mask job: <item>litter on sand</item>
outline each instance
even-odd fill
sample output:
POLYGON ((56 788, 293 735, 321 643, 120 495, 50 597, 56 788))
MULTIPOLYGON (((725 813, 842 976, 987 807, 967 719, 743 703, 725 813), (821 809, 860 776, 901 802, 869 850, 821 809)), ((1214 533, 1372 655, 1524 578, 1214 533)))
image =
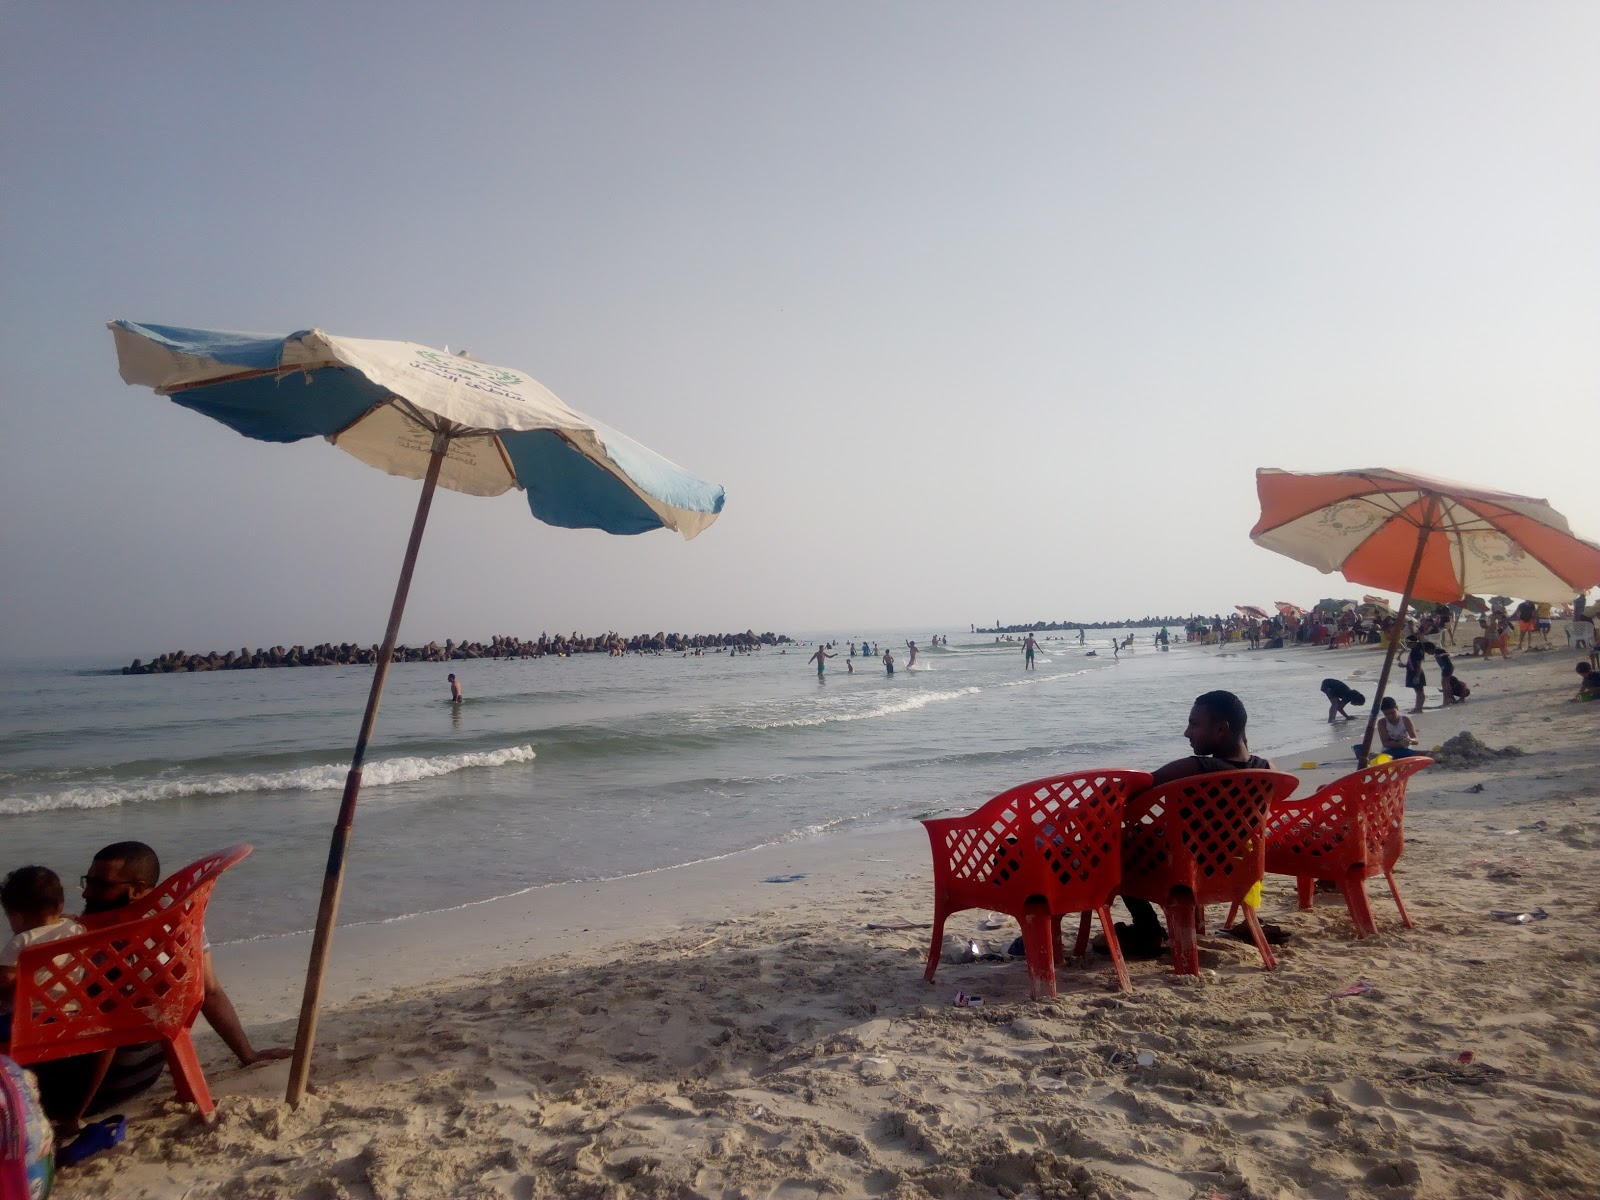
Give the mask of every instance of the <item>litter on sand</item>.
POLYGON ((1042 1077, 1035 1080, 1035 1086, 1042 1090, 1060 1090, 1068 1088, 1070 1084, 1063 1080, 1055 1077, 1042 1077))
POLYGON ((1526 924, 1548 918, 1549 914, 1540 907, 1531 911, 1491 910, 1490 916, 1497 920, 1515 924, 1526 924))
POLYGON ((983 998, 978 996, 970 996, 963 992, 958 991, 952 1003, 957 1007, 981 1007, 984 1003, 983 998))
POLYGON ((1003 914, 991 912, 982 924, 982 928, 988 930, 992 930, 1000 928, 1005 924, 1008 918, 1003 914))
POLYGON ((1374 990, 1373 985, 1364 980, 1360 980, 1355 983, 1329 994, 1331 998, 1361 995, 1367 994, 1374 990))
POLYGON ((769 884, 780 884, 793 882, 806 878, 805 872, 787 875, 768 877, 760 881, 769 884))

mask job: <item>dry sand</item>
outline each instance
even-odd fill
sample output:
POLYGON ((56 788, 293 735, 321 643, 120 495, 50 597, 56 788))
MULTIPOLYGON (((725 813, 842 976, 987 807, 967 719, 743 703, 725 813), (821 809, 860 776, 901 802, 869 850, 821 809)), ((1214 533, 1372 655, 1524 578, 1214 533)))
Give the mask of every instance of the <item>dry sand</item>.
MULTIPOLYGON (((63 1200, 85 1197, 972 1197, 1594 1197, 1600 1194, 1600 921, 1599 705, 1571 704, 1573 655, 1557 652, 1458 664, 1477 694, 1467 705, 1423 718, 1428 743, 1465 728, 1493 747, 1516 743, 1531 753, 1469 769, 1429 769, 1413 781, 1400 883, 1417 928, 1404 930, 1380 880, 1370 884, 1380 935, 1358 943, 1338 895, 1299 913, 1290 880, 1270 876, 1263 915, 1295 934, 1271 974, 1248 945, 1210 937, 1201 980, 1177 980, 1166 961, 1132 964, 1134 992, 1119 995, 1105 960, 1063 968, 1058 1000, 1030 1002, 1023 962, 943 964, 932 987, 920 978, 927 931, 869 931, 885 918, 929 919, 928 844, 919 826, 773 849, 612 884, 575 886, 340 936, 334 1008, 323 1017, 313 1096, 297 1113, 280 1104, 287 1064, 237 1070, 208 1034, 202 1049, 220 1108, 207 1128, 166 1089, 132 1110, 127 1145, 61 1177, 63 1200), (1523 926, 1493 920, 1489 911, 1542 909, 1548 917, 1523 926), (957 990, 984 996, 982 1009, 952 1007, 957 990), (409 986, 349 999, 384 979, 409 986), (1365 995, 1333 995, 1359 979, 1374 985, 1365 995), (801 872, 793 884, 761 884, 766 875, 801 872)), ((290 1014, 305 947, 295 940, 224 949, 220 966, 259 1043, 291 1036, 290 1014)), ((981 911, 956 916, 950 931, 1005 943, 1015 930, 983 931, 981 911)), ((1312 786, 1341 773, 1332 767, 1303 773, 1312 786)))

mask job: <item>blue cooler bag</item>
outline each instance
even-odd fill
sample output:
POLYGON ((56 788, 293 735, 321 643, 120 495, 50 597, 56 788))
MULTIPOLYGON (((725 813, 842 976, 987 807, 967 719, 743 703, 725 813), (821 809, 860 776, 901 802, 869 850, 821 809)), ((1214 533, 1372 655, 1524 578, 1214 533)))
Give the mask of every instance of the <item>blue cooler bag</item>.
POLYGON ((0 1055, 0 1200, 44 1200, 51 1191, 54 1175, 54 1145, 53 1132, 43 1112, 34 1078, 6 1055, 0 1055))

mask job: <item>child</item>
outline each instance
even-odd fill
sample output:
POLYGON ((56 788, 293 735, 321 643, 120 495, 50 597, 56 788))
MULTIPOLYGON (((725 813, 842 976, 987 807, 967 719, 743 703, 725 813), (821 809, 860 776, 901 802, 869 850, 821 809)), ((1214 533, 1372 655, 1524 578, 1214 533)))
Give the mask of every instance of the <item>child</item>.
POLYGON ((1385 697, 1381 705, 1381 715, 1377 727, 1384 752, 1397 759, 1416 755, 1420 753, 1412 748, 1418 740, 1415 727, 1409 716, 1401 714, 1394 697, 1385 697))
POLYGON ((1426 648, 1433 653, 1435 661, 1440 673, 1440 684, 1443 695, 1443 705, 1449 706, 1464 699, 1468 693, 1467 689, 1456 680, 1452 660, 1444 649, 1434 647, 1432 643, 1428 643, 1426 648))
POLYGON ((13 935, 0 949, 0 1023, 0 1041, 9 1041, 11 1018, 11 1001, 17 979, 17 964, 20 951, 29 946, 82 934, 86 929, 75 920, 63 915, 64 891, 56 872, 41 866, 26 866, 13 871, 0 884, 0 900, 13 935))
POLYGON ((1363 694, 1352 689, 1336 678, 1327 678, 1322 681, 1320 689, 1330 702, 1328 718, 1329 724, 1338 719, 1351 720, 1351 715, 1345 711, 1345 705, 1352 703, 1360 706, 1365 704, 1365 698, 1363 694))

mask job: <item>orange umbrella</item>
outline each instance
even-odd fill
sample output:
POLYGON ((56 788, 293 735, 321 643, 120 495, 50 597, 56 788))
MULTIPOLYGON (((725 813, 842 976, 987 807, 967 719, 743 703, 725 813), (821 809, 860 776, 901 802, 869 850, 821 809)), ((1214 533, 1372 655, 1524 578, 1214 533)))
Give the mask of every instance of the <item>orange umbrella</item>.
POLYGON ((1268 615, 1265 611, 1258 607, 1253 605, 1235 605, 1237 611, 1246 616, 1261 620, 1268 619, 1268 615))
POLYGON ((1292 603, 1279 601, 1275 602, 1275 606, 1279 613, 1285 615, 1293 615, 1297 617, 1304 615, 1306 610, 1292 603))
POLYGON ((1537 601, 1561 602, 1600 583, 1600 544, 1578 537, 1547 501, 1398 470, 1379 468, 1305 474, 1265 467, 1256 473, 1262 515, 1249 536, 1258 544, 1329 573, 1339 571, 1351 583, 1402 591, 1395 637, 1391 637, 1358 758, 1364 767, 1406 610, 1414 598, 1452 603, 1467 594, 1503 593, 1537 601))

